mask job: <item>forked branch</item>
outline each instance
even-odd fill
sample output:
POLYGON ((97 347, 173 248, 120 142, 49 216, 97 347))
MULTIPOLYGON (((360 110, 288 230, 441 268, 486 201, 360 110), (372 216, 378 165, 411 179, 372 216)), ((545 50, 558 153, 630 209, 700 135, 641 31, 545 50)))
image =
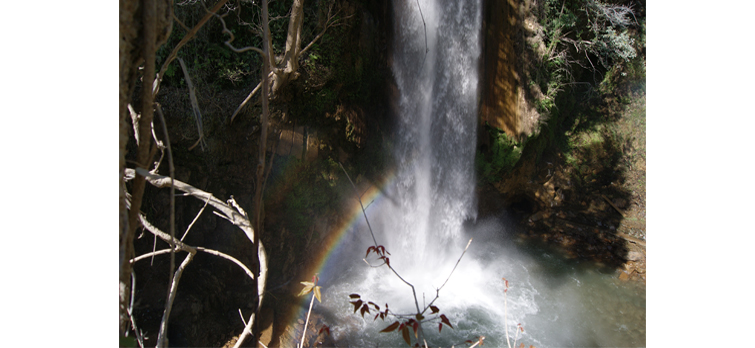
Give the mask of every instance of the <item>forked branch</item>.
MULTIPOLYGON (((471 238, 457 261, 446 280, 436 291, 436 297, 422 310, 420 310, 416 293, 415 287, 398 274, 398 273, 390 264, 385 256, 381 257, 384 261, 384 263, 396 276, 406 284, 411 287, 417 312, 416 315, 418 325, 417 329, 420 335, 418 338, 423 337, 422 320, 423 314, 429 309, 431 309, 432 305, 439 297, 439 292, 446 284, 455 270, 468 249, 472 241, 471 238)), ((339 161, 339 164, 351 184, 355 194, 356 199, 358 200, 374 243, 374 247, 369 247, 368 252, 374 248, 379 255, 382 253, 377 250, 385 249, 377 243, 376 238, 372 229, 360 196, 358 191, 354 183, 341 163, 339 161)), ((445 316, 441 315, 442 320, 447 320, 445 316)), ((413 317, 413 315, 396 315, 399 316, 406 316, 413 317)), ((437 308, 434 308, 433 313, 437 313, 437 308)), ((365 260, 366 263, 372 267, 369 263, 365 260)))

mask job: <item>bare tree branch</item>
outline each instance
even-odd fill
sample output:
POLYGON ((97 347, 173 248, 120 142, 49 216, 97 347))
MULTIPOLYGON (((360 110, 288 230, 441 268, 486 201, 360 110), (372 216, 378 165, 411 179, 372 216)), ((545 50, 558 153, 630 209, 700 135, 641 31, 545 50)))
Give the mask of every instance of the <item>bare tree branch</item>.
POLYGON ((197 250, 226 259, 234 263, 244 270, 245 273, 254 281, 255 277, 251 270, 248 269, 242 262, 235 258, 229 255, 215 250, 202 247, 197 247, 197 250))
MULTIPOLYGON (((266 251, 261 241, 259 241, 258 253, 260 268, 260 274, 257 282, 258 286, 258 297, 257 310, 259 310, 263 302, 267 277, 268 264, 266 251)), ((233 348, 238 348, 244 340, 251 332, 252 327, 255 323, 256 311, 251 314, 251 315, 242 333, 233 348)))
POLYGON ((202 213, 206 207, 209 201, 209 196, 205 201, 205 203, 193 220, 187 228, 185 232, 180 240, 183 241, 190 230, 199 217, 202 213))
MULTIPOLYGON (((175 184, 174 186, 175 177, 172 153, 167 126, 161 107, 159 103, 155 103, 156 110, 161 122, 166 145, 168 152, 169 171, 171 184, 170 187, 170 206, 169 225, 171 240, 175 240, 175 184)), ((172 275, 175 268, 175 252, 171 248, 170 261, 170 274, 172 275)), ((154 132, 154 125, 152 128, 152 132, 156 139, 154 132)), ((192 101, 196 101, 195 97, 192 101)), ((188 76, 188 73, 184 73, 188 76)))
MULTIPOLYGON (((244 231, 248 238, 253 241, 255 233, 248 219, 243 215, 215 197, 210 193, 198 189, 178 180, 174 181, 175 188, 189 194, 202 200, 208 200, 208 203, 225 215, 229 221, 244 231)), ((169 187, 171 178, 150 173, 141 168, 136 168, 135 172, 144 177, 154 186, 160 188, 169 187)), ((126 169, 126 176, 134 176, 134 169, 126 169)))
POLYGON ((195 89, 190 77, 188 71, 182 58, 178 57, 179 62, 184 74, 184 75, 189 91, 190 100, 197 127, 199 134, 199 139, 187 150, 191 150, 199 144, 202 150, 205 151, 205 143, 203 133, 202 117, 201 113, 196 96, 195 89))
POLYGON ((424 310, 421 312, 423 313, 427 311, 439 297, 440 290, 444 287, 450 278, 460 262, 470 245, 473 239, 471 237, 466 246, 449 275, 445 281, 442 286, 436 289, 436 296, 429 304, 425 306, 424 310))
POLYGON ((167 330, 169 318, 173 303, 175 299, 176 290, 180 279, 184 270, 194 257, 195 253, 188 253, 186 257, 175 273, 169 292, 169 296, 166 305, 161 322, 160 328, 157 341, 157 347, 160 348, 167 346, 167 330))
POLYGON ((132 277, 131 290, 131 295, 130 304, 128 310, 128 314, 130 318, 132 329, 136 335, 137 341, 140 347, 144 348, 144 340, 140 330, 137 327, 135 318, 133 314, 133 309, 134 303, 136 282, 135 275, 132 268, 131 279, 132 277))
POLYGON ((161 250, 152 252, 141 255, 130 260, 130 263, 133 264, 144 259, 157 255, 170 253, 172 249, 163 249, 161 250))
MULTIPOLYGON (((352 186, 354 190, 355 196, 359 202, 369 230, 371 235, 373 239, 374 245, 377 249, 378 245, 375 237, 366 214, 366 212, 362 203, 361 198, 357 189, 350 177, 341 163, 339 161, 339 164, 346 175, 352 186)), ((398 274, 398 273, 388 262, 384 262, 394 274, 401 280, 406 284, 411 287, 414 298, 417 313, 420 313, 420 309, 416 293, 415 287, 398 274)))

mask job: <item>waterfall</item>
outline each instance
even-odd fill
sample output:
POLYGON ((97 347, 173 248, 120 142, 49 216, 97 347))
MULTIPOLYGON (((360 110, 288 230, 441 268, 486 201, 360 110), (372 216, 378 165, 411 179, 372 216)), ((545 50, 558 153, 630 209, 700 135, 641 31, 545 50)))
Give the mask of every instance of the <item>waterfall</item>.
POLYGON ((458 238, 463 220, 476 218, 474 165, 477 119, 478 69, 481 46, 480 41, 481 14, 480 1, 398 1, 394 3, 395 35, 392 70, 400 96, 397 109, 399 123, 395 154, 397 165, 396 186, 389 188, 399 204, 386 214, 394 219, 390 239, 402 240, 401 251, 412 251, 413 257, 424 261, 430 252, 441 252, 436 246, 447 245, 458 238), (427 29, 425 36, 424 23, 427 29))
MULTIPOLYGON (((438 333, 437 323, 426 324, 425 331, 428 343, 434 346, 462 346, 465 340, 486 335, 485 346, 506 347, 506 331, 513 336, 519 322, 525 329, 520 341, 540 347, 609 346, 644 346, 644 296, 635 296, 636 289, 616 286, 614 277, 597 272, 582 264, 565 260, 555 251, 518 244, 507 225, 499 219, 477 220, 474 162, 477 131, 477 109, 482 17, 481 0, 400 0, 393 3, 394 33, 391 63, 399 98, 394 103, 398 124, 394 141, 395 177, 384 189, 384 198, 366 210, 377 241, 389 251, 391 266, 406 280, 416 287, 417 300, 422 308, 439 295, 436 305, 452 322, 454 329, 438 333), (470 237, 475 239, 453 274, 448 278, 470 237), (629 324, 613 315, 613 310, 639 317, 629 324), (510 280, 511 289, 505 294, 502 276, 510 280)), ((374 314, 360 317, 348 302, 349 294, 355 293, 382 306, 387 302, 394 313, 410 314, 416 311, 412 290, 386 267, 370 267, 361 260, 373 242, 366 225, 362 223, 351 229, 322 275, 324 290, 321 314, 333 321, 332 330, 334 338, 350 346, 406 346, 397 333, 379 333, 396 318, 373 321, 374 314)), ((374 265, 381 264, 374 255, 366 260, 374 265)))

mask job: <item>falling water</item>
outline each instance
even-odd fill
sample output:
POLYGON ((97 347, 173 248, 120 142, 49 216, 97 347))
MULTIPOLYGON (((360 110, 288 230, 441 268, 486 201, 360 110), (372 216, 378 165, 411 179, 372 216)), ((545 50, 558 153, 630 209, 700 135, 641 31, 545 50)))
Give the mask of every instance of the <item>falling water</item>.
MULTIPOLYGON (((393 77, 400 93, 396 102, 399 123, 395 149, 396 178, 385 190, 384 198, 366 210, 377 241, 390 252, 390 263, 405 280, 415 285, 418 305, 423 307, 439 295, 435 304, 452 322, 454 329, 437 333, 437 322, 424 328, 430 345, 451 346, 479 336, 486 336, 485 346, 506 347, 506 332, 513 336, 519 322, 525 329, 518 341, 541 347, 614 346, 644 346, 644 292, 618 284, 613 276, 561 257, 557 251, 517 244, 510 229, 499 219, 476 221, 474 160, 476 140, 479 61, 481 49, 481 0, 413 1, 394 1, 393 77), (449 279, 450 274, 470 237, 476 238, 449 279), (511 289, 504 294, 503 276, 510 281, 511 289)), ((412 290, 386 267, 370 267, 361 260, 367 247, 373 244, 365 223, 352 229, 334 259, 339 262, 322 271, 323 303, 317 310, 331 321, 334 339, 352 346, 406 346, 397 333, 378 333, 396 319, 373 321, 372 316, 359 317, 348 302, 348 294, 355 293, 382 306, 387 302, 394 313, 414 313, 416 308, 412 290)), ((376 265, 380 263, 373 255, 368 261, 376 265)))

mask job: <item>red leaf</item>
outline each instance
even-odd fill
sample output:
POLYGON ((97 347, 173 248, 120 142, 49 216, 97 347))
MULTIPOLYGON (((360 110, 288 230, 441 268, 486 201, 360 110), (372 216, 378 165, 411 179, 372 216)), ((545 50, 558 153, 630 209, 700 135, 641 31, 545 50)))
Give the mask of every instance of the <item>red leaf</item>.
POLYGON ((364 304, 361 309, 360 311, 362 316, 363 318, 365 313, 369 313, 369 308, 367 304, 364 304))
POLYGON ((368 304, 370 304, 374 306, 376 310, 378 310, 379 312, 380 308, 380 307, 373 302, 371 301, 369 301, 368 304))
POLYGON ((418 335, 417 332, 419 325, 419 323, 415 321, 412 325, 415 337, 416 339, 418 335))
POLYGON ((474 343, 473 341, 469 340, 468 340, 464 342, 469 343, 471 344, 474 343))
POLYGON ((351 294, 348 296, 352 299, 359 299, 360 297, 360 295, 358 294, 351 294))
POLYGON ((441 332, 443 325, 442 323, 439 323, 439 334, 441 332))
POLYGON ((374 246, 370 246, 367 250, 365 257, 367 257, 371 251, 375 251, 377 252, 375 247, 374 246))
POLYGON ((411 346, 410 334, 409 333, 408 327, 405 326, 402 331, 402 336, 405 341, 407 344, 407 345, 411 346))
POLYGON ((362 305, 362 300, 359 300, 355 302, 351 302, 354 306, 354 314, 362 305))
POLYGON ((327 325, 323 325, 321 329, 319 330, 318 335, 322 333, 323 331, 326 332, 327 335, 330 335, 330 330, 328 326, 327 325))
POLYGON ((384 256, 382 256, 381 259, 385 259, 384 260, 386 264, 386 265, 390 266, 389 258, 384 256))
POLYGON ((376 314, 376 315, 373 320, 376 321, 376 319, 383 313, 380 313, 376 314))
POLYGON ((400 323, 397 321, 382 330, 379 332, 390 332, 396 330, 399 326, 400 323))
POLYGON ((440 317, 441 318, 441 322, 444 323, 450 327, 453 328, 453 327, 450 322, 446 316, 442 314, 440 317))
POLYGON ((439 312, 439 311, 438 307, 434 306, 430 306, 431 312, 431 314, 434 314, 439 312))

